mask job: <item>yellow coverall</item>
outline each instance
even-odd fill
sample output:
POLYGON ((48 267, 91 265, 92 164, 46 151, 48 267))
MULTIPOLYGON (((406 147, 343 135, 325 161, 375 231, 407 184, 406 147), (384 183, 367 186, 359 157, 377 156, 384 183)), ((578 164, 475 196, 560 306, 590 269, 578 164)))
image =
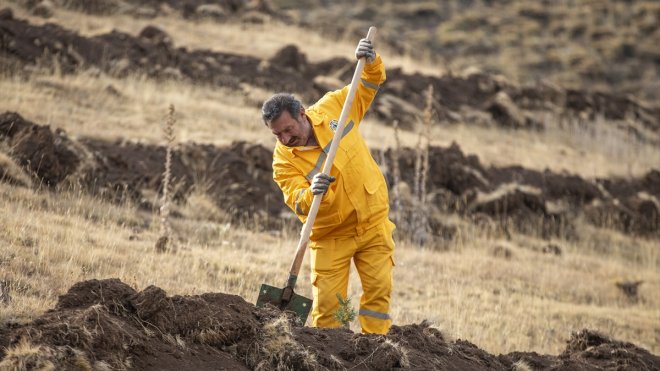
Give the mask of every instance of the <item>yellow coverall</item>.
MULTIPOLYGON (((386 80, 385 68, 379 55, 372 63, 365 66, 361 79, 330 174, 336 178, 323 198, 310 237, 312 280, 314 300, 312 315, 313 326, 322 327, 339 327, 340 323, 334 319, 334 314, 339 307, 337 292, 346 299, 350 264, 352 257, 362 282, 363 292, 360 302, 359 319, 363 333, 386 334, 391 325, 389 310, 392 276, 394 242, 391 236, 395 225, 388 219, 389 209, 388 193, 385 179, 357 128, 374 98, 380 84, 386 80)), ((283 192, 286 203, 304 224, 313 200, 310 183, 314 175, 321 171, 328 152, 349 87, 325 94, 319 101, 305 111, 319 146, 309 147, 287 147, 278 142, 273 155, 273 178, 283 192)))

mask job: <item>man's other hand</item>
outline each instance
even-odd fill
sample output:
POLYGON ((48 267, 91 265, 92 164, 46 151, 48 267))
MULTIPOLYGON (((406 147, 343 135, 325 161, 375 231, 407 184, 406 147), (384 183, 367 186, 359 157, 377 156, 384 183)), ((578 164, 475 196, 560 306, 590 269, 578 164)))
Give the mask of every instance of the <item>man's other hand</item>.
POLYGON ((364 38, 359 41, 355 54, 357 59, 365 57, 368 64, 372 63, 376 57, 376 53, 370 40, 364 38))
POLYGON ((311 185, 311 190, 314 195, 322 194, 326 193, 329 187, 330 183, 334 182, 336 179, 335 177, 322 173, 318 173, 313 177, 311 185))

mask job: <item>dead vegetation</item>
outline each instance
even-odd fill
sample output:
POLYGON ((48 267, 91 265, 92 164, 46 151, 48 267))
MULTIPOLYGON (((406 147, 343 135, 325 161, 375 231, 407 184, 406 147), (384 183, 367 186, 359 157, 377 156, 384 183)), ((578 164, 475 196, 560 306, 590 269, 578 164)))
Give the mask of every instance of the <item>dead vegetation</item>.
POLYGON ((291 329, 290 319, 286 316, 281 316, 265 324, 257 342, 251 346, 255 349, 247 356, 246 363, 255 370, 276 370, 280 371, 297 370, 316 370, 320 368, 315 356, 296 340, 291 329))
POLYGON ((175 110, 174 105, 170 104, 165 125, 163 131, 166 144, 166 149, 164 170, 162 184, 162 190, 161 205, 159 209, 160 213, 160 235, 156 243, 156 250, 163 253, 169 249, 175 251, 171 243, 168 249, 168 243, 171 239, 172 232, 170 218, 170 212, 172 205, 171 193, 172 171, 172 153, 174 149, 175 143, 174 127, 176 122, 175 115, 175 110))

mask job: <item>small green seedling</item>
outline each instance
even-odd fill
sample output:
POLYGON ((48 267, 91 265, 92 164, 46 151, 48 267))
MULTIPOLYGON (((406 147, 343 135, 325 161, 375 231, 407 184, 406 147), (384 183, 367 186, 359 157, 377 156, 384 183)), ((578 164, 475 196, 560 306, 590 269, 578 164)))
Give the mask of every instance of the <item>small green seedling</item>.
POLYGON ((341 323, 344 328, 350 328, 350 324, 356 317, 356 310, 352 307, 350 298, 345 298, 347 299, 342 298, 341 294, 337 293, 336 295, 338 299, 340 305, 338 310, 334 314, 334 319, 341 323))

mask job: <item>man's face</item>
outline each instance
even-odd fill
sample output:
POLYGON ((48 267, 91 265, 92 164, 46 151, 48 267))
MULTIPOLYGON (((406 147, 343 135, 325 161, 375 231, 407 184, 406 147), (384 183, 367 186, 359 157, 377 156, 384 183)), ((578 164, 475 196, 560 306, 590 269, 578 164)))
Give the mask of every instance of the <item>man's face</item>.
POLYGON ((302 146, 306 145, 311 134, 311 128, 307 121, 304 113, 304 109, 302 109, 294 119, 288 111, 284 111, 278 118, 268 123, 268 126, 277 138, 279 142, 288 147, 302 146))

